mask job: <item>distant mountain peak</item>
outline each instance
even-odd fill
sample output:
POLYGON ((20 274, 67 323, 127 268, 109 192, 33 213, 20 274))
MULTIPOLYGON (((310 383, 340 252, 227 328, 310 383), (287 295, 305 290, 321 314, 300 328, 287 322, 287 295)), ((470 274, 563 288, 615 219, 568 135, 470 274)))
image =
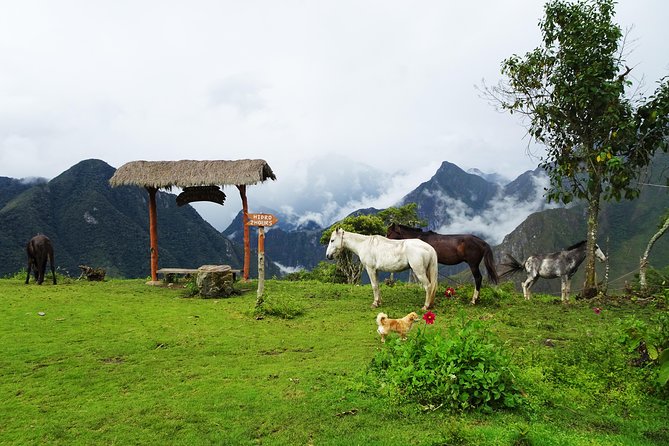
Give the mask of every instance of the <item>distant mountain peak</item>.
POLYGON ((509 181, 507 178, 497 173, 486 173, 477 168, 469 168, 466 172, 470 174, 476 175, 492 183, 500 185, 506 185, 509 181))

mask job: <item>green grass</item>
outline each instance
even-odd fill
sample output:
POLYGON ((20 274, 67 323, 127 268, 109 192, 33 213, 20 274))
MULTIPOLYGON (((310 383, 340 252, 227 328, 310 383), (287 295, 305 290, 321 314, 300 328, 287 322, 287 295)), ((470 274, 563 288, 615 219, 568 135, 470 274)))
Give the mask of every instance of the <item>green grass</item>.
POLYGON ((659 445, 669 443, 669 410, 665 401, 654 398, 649 369, 630 366, 630 355, 615 339, 629 315, 649 323, 659 309, 622 300, 578 302, 566 307, 548 296, 537 296, 530 303, 505 288, 485 289, 477 307, 467 303, 471 287, 458 288, 458 300, 437 299, 435 327, 446 327, 463 310, 468 317, 487 321, 503 342, 519 371, 517 378, 527 397, 523 409, 490 414, 432 411, 413 403, 397 403, 374 379, 367 367, 381 347, 374 320, 380 309, 395 318, 420 308, 425 295, 417 286, 382 286, 383 307, 371 310, 371 287, 301 282, 268 281, 265 285, 265 316, 254 311, 256 295, 252 282, 243 294, 226 299, 183 298, 184 290, 151 287, 138 280, 110 280, 103 283, 64 281, 58 285, 24 285, 19 277, 0 280, 0 444, 150 444, 198 445, 203 444, 426 445, 457 444, 509 445, 659 445), (592 311, 593 305, 603 308, 599 316, 592 311))

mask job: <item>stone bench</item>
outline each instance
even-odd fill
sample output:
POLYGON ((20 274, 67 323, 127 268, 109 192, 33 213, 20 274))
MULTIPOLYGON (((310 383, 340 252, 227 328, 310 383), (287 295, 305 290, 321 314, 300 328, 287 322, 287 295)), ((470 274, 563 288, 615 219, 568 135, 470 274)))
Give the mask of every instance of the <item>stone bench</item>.
POLYGON ((229 296, 234 293, 233 283, 236 281, 237 274, 241 270, 233 270, 229 265, 203 265, 196 269, 182 268, 162 268, 156 272, 163 275, 168 282, 170 277, 179 274, 196 276, 196 284, 200 295, 204 297, 224 297, 229 296))
MULTIPOLYGON (((168 278, 169 276, 184 275, 184 276, 197 274, 200 270, 199 268, 195 269, 189 268, 162 268, 157 270, 157 273, 163 275, 163 278, 169 282, 168 278)), ((218 267, 223 268, 219 271, 230 271, 233 276, 233 280, 236 281, 237 279, 237 275, 242 271, 238 269, 233 269, 227 265, 202 265, 209 267, 218 267)))

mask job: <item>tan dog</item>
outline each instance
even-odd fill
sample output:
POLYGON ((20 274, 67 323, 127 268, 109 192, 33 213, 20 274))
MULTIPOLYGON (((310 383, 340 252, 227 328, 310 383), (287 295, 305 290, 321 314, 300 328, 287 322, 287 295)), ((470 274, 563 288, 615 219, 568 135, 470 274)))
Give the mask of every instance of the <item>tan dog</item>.
POLYGON ((415 321, 419 320, 419 316, 414 312, 412 312, 400 319, 391 319, 384 313, 378 313, 376 320, 378 327, 377 331, 381 336, 381 342, 385 342, 385 336, 392 332, 396 332, 400 335, 401 339, 406 339, 407 332, 410 330, 415 321))

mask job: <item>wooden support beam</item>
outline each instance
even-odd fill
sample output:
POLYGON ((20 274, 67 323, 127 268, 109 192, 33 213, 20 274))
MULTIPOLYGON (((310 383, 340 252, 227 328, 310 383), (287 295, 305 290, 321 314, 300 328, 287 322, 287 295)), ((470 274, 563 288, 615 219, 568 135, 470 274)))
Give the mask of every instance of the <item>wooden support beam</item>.
POLYGON ((249 272, 250 268, 250 230, 248 224, 248 203, 246 193, 246 185, 237 185, 238 190, 239 190, 242 202, 243 218, 243 228, 244 250, 243 280, 248 281, 250 276, 249 272))
POLYGON ((149 195, 149 221, 150 243, 150 255, 151 277, 151 282, 157 282, 158 280, 157 276, 158 264, 158 247, 157 224, 157 211, 156 198, 157 188, 151 187, 146 187, 149 195))

